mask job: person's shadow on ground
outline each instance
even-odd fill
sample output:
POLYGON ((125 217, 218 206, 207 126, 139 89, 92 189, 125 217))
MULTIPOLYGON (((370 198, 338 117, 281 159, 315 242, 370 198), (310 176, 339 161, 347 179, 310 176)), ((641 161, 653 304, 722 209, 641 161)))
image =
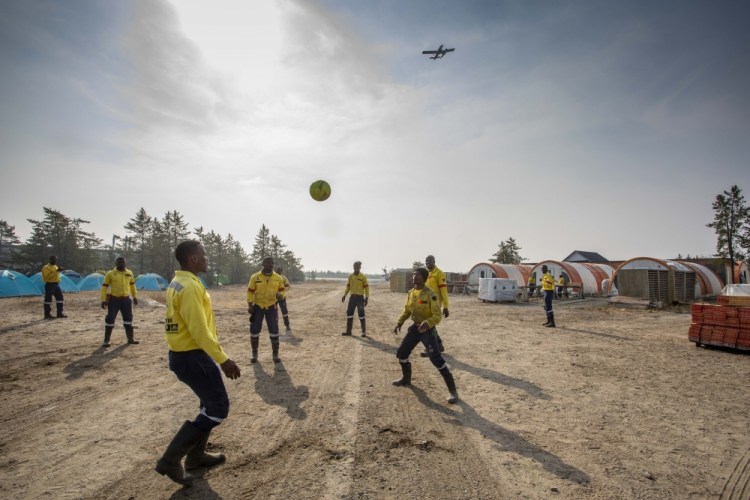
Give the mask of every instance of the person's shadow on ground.
MULTIPOLYGON (((173 493, 169 498, 171 500, 191 498, 198 498, 204 500, 219 500, 223 498, 212 489, 209 483, 204 477, 209 471, 209 468, 202 467, 188 472, 195 477, 190 487, 182 487, 173 493)), ((222 467, 220 464, 218 468, 222 467)))
POLYGON ((549 472, 561 478, 582 484, 590 482, 588 474, 564 462, 557 456, 533 444, 509 430, 481 416, 465 401, 460 400, 455 407, 447 407, 430 399, 422 389, 411 385, 409 387, 421 403, 431 409, 444 414, 457 424, 479 430, 482 436, 495 442, 495 447, 500 451, 505 451, 519 454, 537 461, 549 472), (461 409, 462 413, 453 409, 457 407, 461 409))
POLYGON ((36 320, 30 321, 29 322, 11 325, 6 327, 0 328, 0 334, 11 332, 16 330, 20 330, 24 328, 49 322, 51 320, 43 319, 36 320))
POLYGON ((98 369, 122 354, 129 344, 123 344, 113 349, 109 350, 103 347, 98 348, 87 357, 77 360, 67 365, 62 371, 67 374, 66 379, 71 380, 77 379, 84 375, 89 370, 94 369, 98 369))
POLYGON ((290 417, 296 420, 302 420, 307 417, 306 413, 300 404, 309 398, 309 388, 306 386, 294 386, 290 376, 282 362, 274 363, 274 372, 272 376, 266 373, 261 363, 257 362, 252 365, 255 378, 255 392, 268 404, 284 407, 290 417))
POLYGON ((296 346, 302 343, 303 339, 299 337, 294 336, 292 332, 288 334, 284 333, 279 335, 280 341, 283 342, 288 343, 294 346, 296 346))
MULTIPOLYGON (((481 367, 476 367, 461 361, 450 355, 443 353, 444 358, 452 369, 468 372, 486 380, 525 391, 530 395, 543 400, 551 400, 552 398, 544 392, 542 388, 528 381, 519 378, 511 377, 496 371, 481 367)), ((363 339, 367 345, 388 353, 393 354, 395 362, 395 355, 397 347, 379 341, 370 337, 363 339)), ((420 343, 414 350, 410 357, 413 363, 418 359, 422 359, 419 354, 423 349, 424 346, 420 343)), ((430 363, 429 358, 424 358, 425 362, 430 363)))

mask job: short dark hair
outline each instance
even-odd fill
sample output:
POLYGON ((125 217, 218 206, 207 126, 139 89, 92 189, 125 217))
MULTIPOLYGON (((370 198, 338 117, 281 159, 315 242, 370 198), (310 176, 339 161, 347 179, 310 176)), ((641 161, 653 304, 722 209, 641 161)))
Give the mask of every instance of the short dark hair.
POLYGON ((429 275, 429 271, 426 268, 422 267, 418 267, 413 271, 419 273, 423 278, 426 281, 429 275))
POLYGON ((183 267, 187 264, 188 258, 196 253, 198 247, 202 243, 198 240, 184 240, 177 245, 175 249, 174 254, 176 259, 183 267))
POLYGON ((353 265, 357 265, 361 266, 362 265, 361 261, 355 261, 353 265))

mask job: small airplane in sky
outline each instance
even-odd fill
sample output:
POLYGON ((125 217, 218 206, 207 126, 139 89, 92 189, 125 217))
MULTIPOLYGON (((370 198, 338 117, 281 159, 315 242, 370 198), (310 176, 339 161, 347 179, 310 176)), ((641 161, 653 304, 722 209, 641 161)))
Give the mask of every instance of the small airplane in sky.
POLYGON ((444 46, 442 43, 437 50, 428 50, 422 51, 422 54, 431 54, 434 56, 429 58, 433 60, 443 58, 446 53, 451 52, 455 50, 455 48, 443 48, 444 46))

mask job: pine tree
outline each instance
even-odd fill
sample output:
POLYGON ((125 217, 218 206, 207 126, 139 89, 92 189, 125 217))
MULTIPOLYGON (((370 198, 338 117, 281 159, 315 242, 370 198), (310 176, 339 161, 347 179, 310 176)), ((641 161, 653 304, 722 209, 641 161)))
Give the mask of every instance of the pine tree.
POLYGON ((502 242, 499 246, 499 251, 492 255, 494 256, 489 260, 494 263, 507 264, 519 264, 525 259, 518 254, 521 249, 513 238, 509 237, 506 241, 502 242))
POLYGON ((38 268, 45 263, 50 255, 58 256, 61 267, 78 270, 85 272, 96 267, 98 263, 92 259, 93 250, 104 242, 93 233, 84 231, 82 225, 90 222, 79 218, 71 218, 54 209, 43 207, 44 218, 40 220, 27 219, 32 225, 32 233, 26 242, 24 250, 21 256, 26 265, 32 268, 38 268))
POLYGON ((227 275, 231 284, 246 282, 251 274, 250 257, 239 242, 235 239, 231 233, 226 236, 225 242, 227 249, 227 275))
POLYGON ((731 284, 734 270, 735 258, 743 259, 745 255, 743 248, 747 249, 744 227, 750 226, 750 208, 745 205, 744 197, 740 188, 735 184, 729 190, 717 195, 712 205, 714 212, 714 221, 706 226, 714 229, 717 236, 716 256, 724 258, 728 257, 730 261, 730 273, 726 282, 731 284))
POLYGON ((154 219, 148 215, 142 206, 132 219, 123 227, 131 235, 126 237, 127 240, 123 240, 123 244, 130 243, 134 243, 134 250, 137 258, 138 266, 136 274, 143 274, 145 269, 146 247, 147 243, 154 219))
POLYGON ((270 230, 263 224, 256 237, 250 257, 250 262, 253 269, 260 269, 262 266, 262 261, 265 257, 270 256, 271 248, 271 239, 270 230))
POLYGON ((21 241, 15 233, 15 226, 11 226, 4 220, 0 220, 0 260, 0 267, 4 267, 12 261, 14 253, 11 249, 13 245, 18 245, 21 241), (7 255, 9 258, 6 259, 6 249, 8 250, 7 255))
POLYGON ((12 245, 16 245, 20 243, 21 240, 18 238, 15 232, 15 226, 10 225, 4 220, 0 220, 0 250, 12 245))
POLYGON ((162 266, 163 272, 159 273, 170 281, 174 275, 177 264, 173 254, 177 244, 189 237, 190 233, 188 229, 189 225, 178 211, 174 210, 166 213, 162 220, 161 226, 162 232, 162 266))

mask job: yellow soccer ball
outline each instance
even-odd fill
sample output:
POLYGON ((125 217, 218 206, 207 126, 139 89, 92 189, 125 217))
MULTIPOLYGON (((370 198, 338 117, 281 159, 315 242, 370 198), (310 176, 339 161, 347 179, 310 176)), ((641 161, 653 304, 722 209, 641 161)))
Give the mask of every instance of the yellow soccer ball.
POLYGON ((317 180, 310 185, 309 191, 312 198, 317 201, 321 202, 326 200, 330 197, 331 193, 331 188, 327 181, 321 180, 317 180))

